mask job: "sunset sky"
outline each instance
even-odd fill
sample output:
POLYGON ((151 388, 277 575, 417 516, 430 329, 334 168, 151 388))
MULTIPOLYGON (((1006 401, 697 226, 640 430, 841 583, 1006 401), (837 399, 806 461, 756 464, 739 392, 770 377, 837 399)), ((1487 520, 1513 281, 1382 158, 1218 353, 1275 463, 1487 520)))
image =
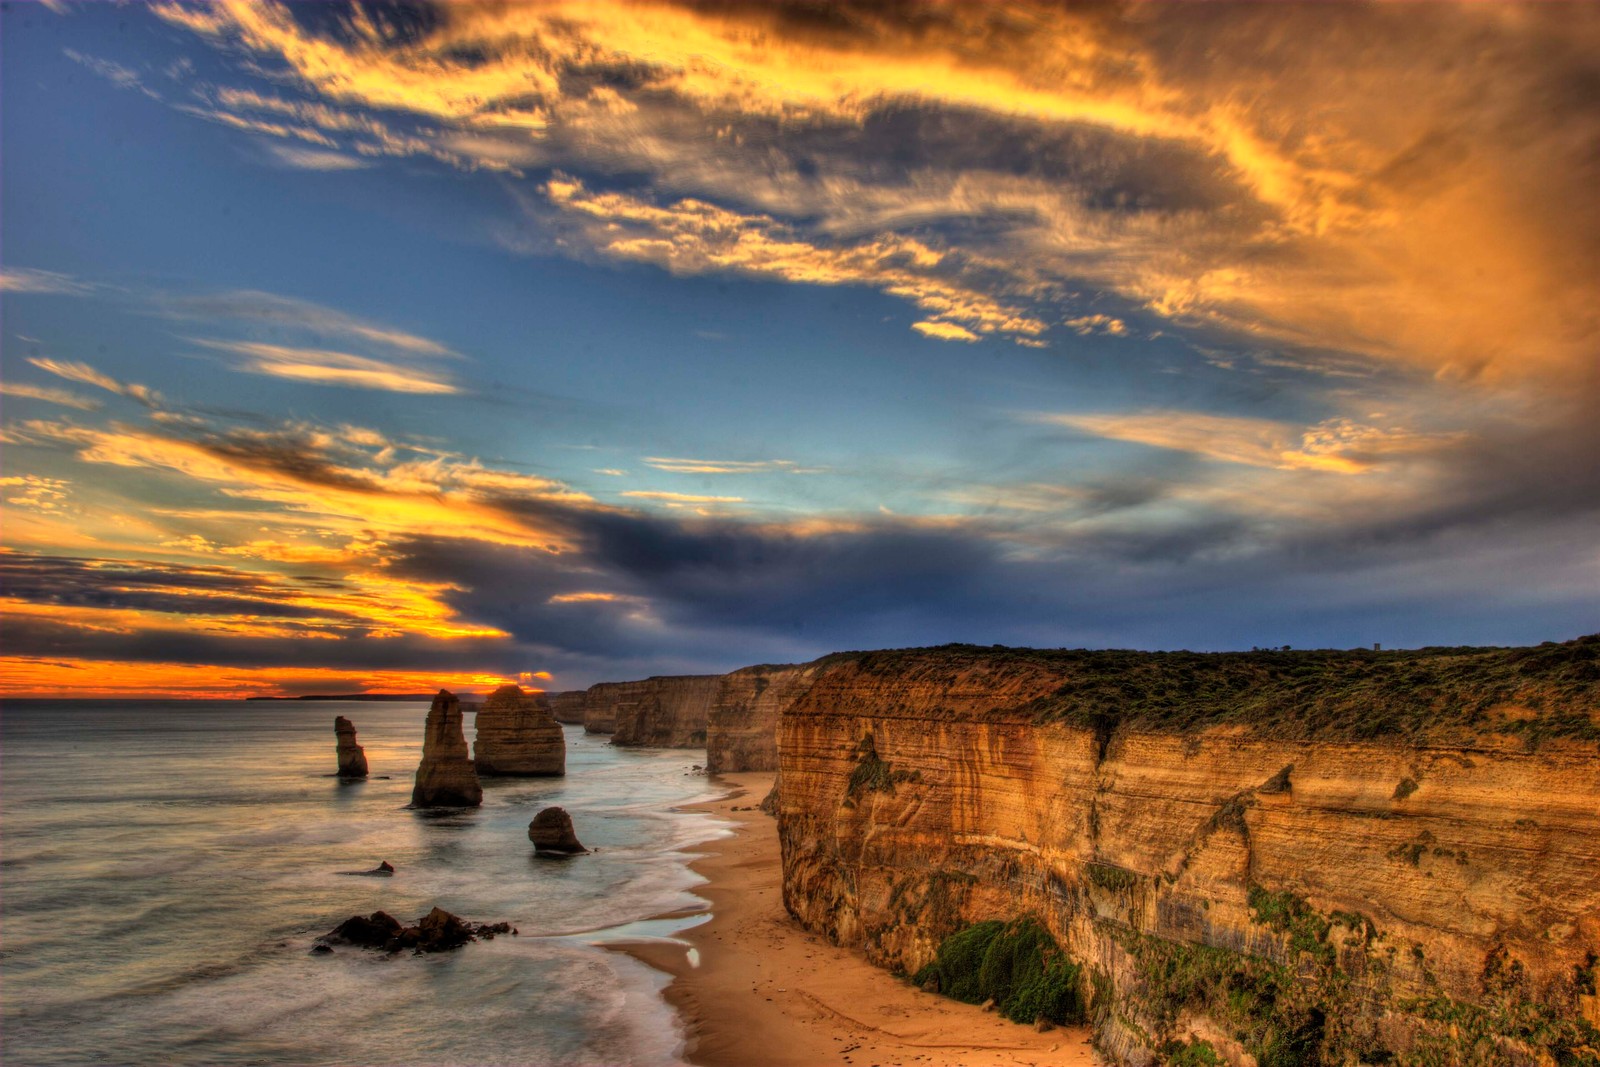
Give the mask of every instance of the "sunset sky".
POLYGON ((808 659, 833 650, 948 642, 1198 649, 1541 642, 1600 630, 1600 6, 1172 5, 568 2, 396 8, 374 5, 10 3, 3 8, 3 352, 0 694, 228 694, 485 687, 522 672, 548 672, 547 687, 808 659))

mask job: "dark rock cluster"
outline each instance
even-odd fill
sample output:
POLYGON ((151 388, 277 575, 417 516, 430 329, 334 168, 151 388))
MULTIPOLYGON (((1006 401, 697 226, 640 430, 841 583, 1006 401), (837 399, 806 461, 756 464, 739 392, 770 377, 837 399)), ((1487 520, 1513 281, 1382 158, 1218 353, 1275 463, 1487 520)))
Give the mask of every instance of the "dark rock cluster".
POLYGON ((319 939, 316 951, 323 951, 333 944, 345 944, 395 953, 408 950, 418 953, 447 951, 478 939, 492 939, 498 934, 518 932, 506 922, 483 924, 466 921, 438 907, 434 908, 414 925, 408 926, 384 911, 377 911, 368 916, 353 916, 319 939))

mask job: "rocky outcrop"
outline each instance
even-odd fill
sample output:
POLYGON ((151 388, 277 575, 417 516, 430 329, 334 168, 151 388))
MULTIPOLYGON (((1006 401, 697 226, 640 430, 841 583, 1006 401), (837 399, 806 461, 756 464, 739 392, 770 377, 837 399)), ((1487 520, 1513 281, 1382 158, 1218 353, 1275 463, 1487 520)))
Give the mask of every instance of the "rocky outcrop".
POLYGON ((679 748, 699 748, 706 744, 707 716, 717 694, 722 675, 699 676, 658 676, 635 681, 600 683, 585 691, 584 724, 586 732, 610 734, 614 744, 627 746, 679 748))
POLYGON ((506 685, 497 689, 485 699, 475 716, 474 763, 478 774, 509 776, 560 776, 565 774, 565 750, 564 733, 551 714, 549 703, 542 694, 529 693, 516 685, 506 685))
POLYGON ((553 716, 558 723, 581 725, 584 721, 585 702, 587 694, 585 690, 576 690, 548 694, 553 716))
POLYGON ((580 854, 588 851, 576 836, 573 823, 568 813, 562 807, 551 807, 540 810, 529 825, 528 836, 538 853, 552 853, 560 855, 580 854))
POLYGON ((610 735, 615 732, 618 704, 630 704, 649 694, 651 687, 650 679, 638 681, 598 683, 586 690, 583 723, 586 732, 610 735))
POLYGON ((777 770, 778 765, 777 736, 781 713, 808 690, 813 680, 830 660, 807 664, 751 666, 724 675, 709 712, 706 736, 707 772, 711 774, 777 770))
POLYGON ((635 700, 617 703, 612 742, 620 746, 667 748, 704 748, 707 741, 707 724, 710 708, 719 691, 722 675, 703 675, 699 676, 663 676, 646 679, 647 687, 635 700))
POLYGON ((441 689, 434 699, 426 719, 422 758, 416 775, 412 797, 413 807, 460 807, 481 805, 482 789, 464 738, 462 713, 458 699, 448 691, 441 689))
POLYGON ((386 912, 378 911, 368 916, 353 916, 317 940, 319 948, 335 944, 347 944, 394 953, 406 950, 422 953, 448 951, 480 938, 491 940, 498 934, 517 932, 506 922, 487 924, 467 922, 437 906, 413 925, 407 926, 386 912))
POLYGON ((1524 650, 1215 656, 1026 652, 954 648, 871 654, 830 667, 782 717, 779 818, 785 906, 805 925, 907 974, 929 964, 943 938, 977 920, 1036 916, 1081 967, 1081 991, 1102 1048, 1116 1063, 1158 1064, 1203 1041, 1227 1064, 1593 1064, 1596 960, 1600 944, 1600 639, 1524 650))
POLYGON ((337 773, 340 777, 363 778, 369 775, 368 764, 362 747, 357 742, 356 730, 352 722, 344 716, 337 716, 334 725, 336 736, 337 773))

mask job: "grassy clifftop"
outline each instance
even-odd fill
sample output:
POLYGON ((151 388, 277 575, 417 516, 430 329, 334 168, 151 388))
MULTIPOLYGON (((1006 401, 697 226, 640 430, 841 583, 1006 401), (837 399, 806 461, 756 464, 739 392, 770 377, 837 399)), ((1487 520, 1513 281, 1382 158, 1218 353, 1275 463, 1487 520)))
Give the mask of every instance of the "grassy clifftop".
POLYGON ((1217 653, 1014 649, 959 645, 853 654, 837 657, 865 675, 912 674, 924 685, 944 675, 952 681, 969 672, 1021 665, 1060 676, 1059 688, 1020 707, 995 709, 1029 714, 1041 721, 1063 721, 1107 731, 1123 728, 1184 732, 1229 725, 1247 728, 1256 735, 1288 739, 1446 743, 1489 734, 1510 734, 1533 744, 1553 737, 1600 742, 1600 634, 1569 641, 1521 648, 1436 647, 1412 650, 1312 650, 1217 653))

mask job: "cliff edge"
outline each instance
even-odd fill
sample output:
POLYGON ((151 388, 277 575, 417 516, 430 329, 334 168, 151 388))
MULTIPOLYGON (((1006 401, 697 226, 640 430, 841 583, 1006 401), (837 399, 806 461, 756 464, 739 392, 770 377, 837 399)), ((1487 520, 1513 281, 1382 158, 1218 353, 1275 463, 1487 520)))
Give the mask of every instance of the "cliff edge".
POLYGON ((781 717, 779 818, 785 904, 801 923, 906 974, 926 966, 946 938, 981 920, 1037 918, 1081 970, 1080 995, 1102 1050, 1118 1063, 1341 1064, 1599 1064, 1600 848, 1600 637, 1534 648, 1224 654, 1034 651, 963 646, 862 654, 834 662, 781 717))

